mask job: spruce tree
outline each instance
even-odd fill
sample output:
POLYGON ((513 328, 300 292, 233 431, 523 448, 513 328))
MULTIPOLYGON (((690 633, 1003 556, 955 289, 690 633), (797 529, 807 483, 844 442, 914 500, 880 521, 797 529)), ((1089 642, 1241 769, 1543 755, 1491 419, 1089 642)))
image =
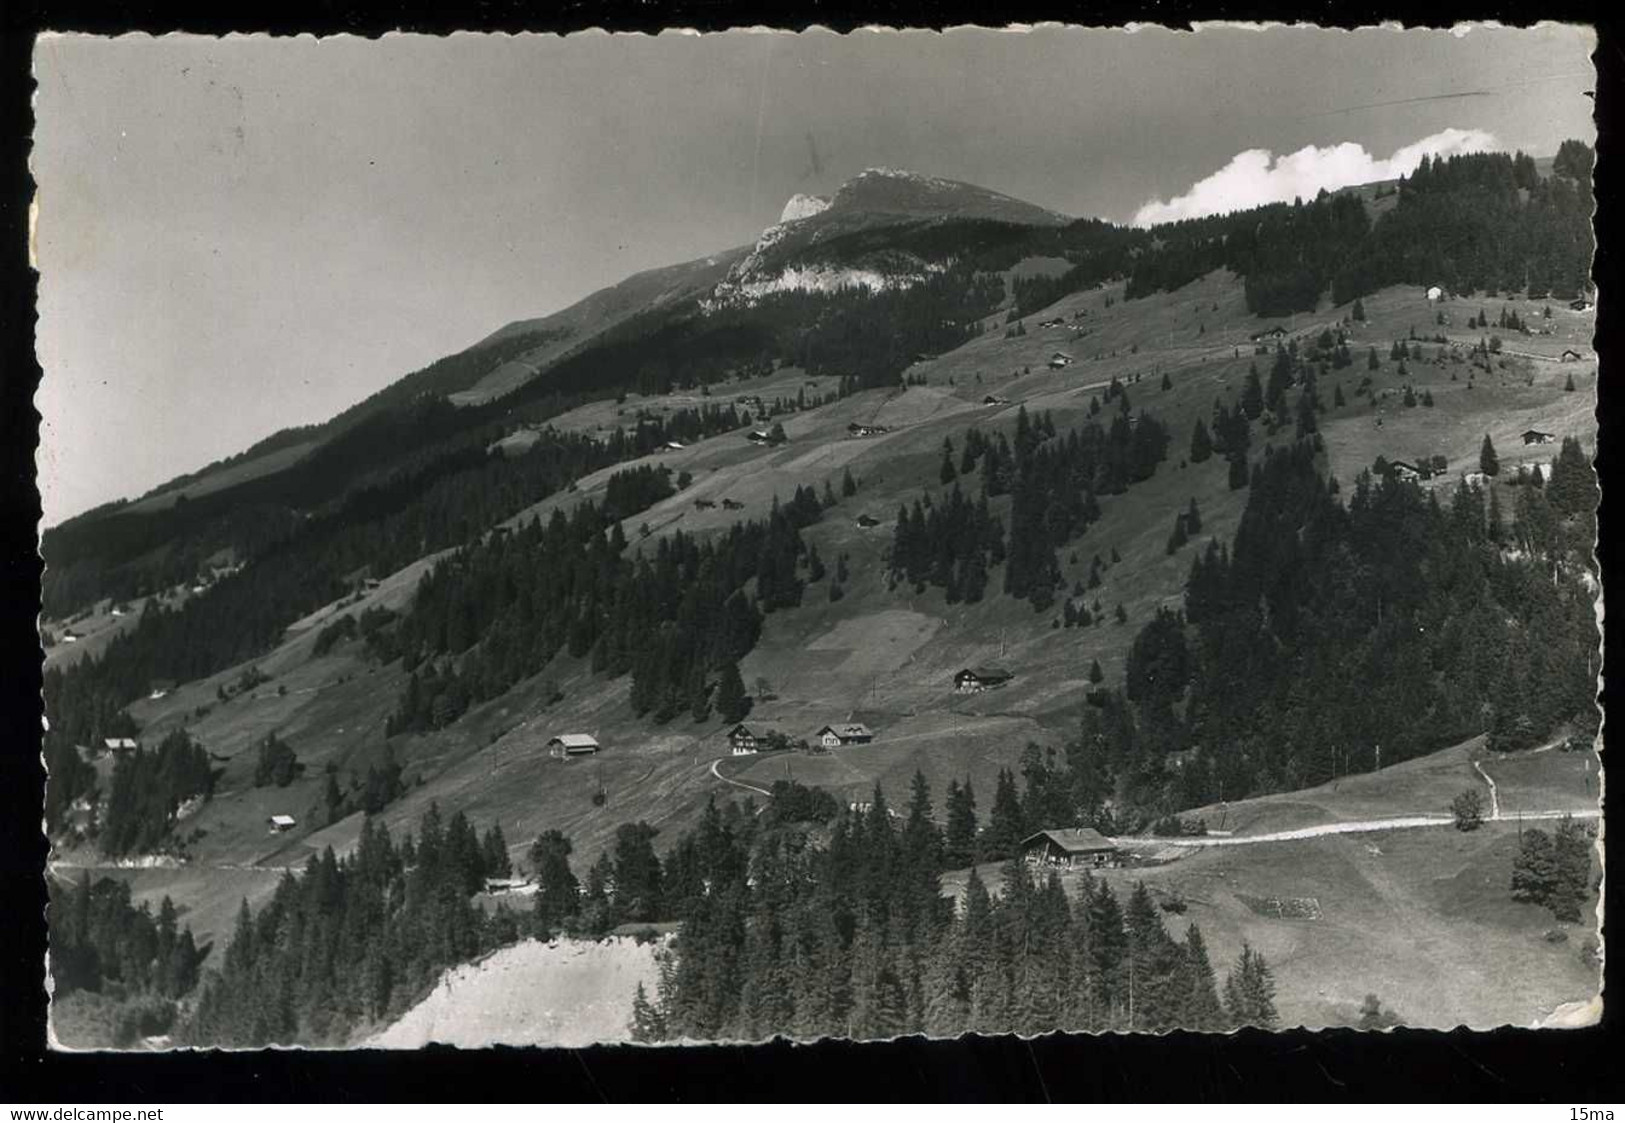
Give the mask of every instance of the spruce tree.
POLYGON ((578 883, 568 861, 572 848, 571 840, 556 829, 550 829, 538 837, 532 845, 529 855, 536 880, 537 890, 534 896, 533 915, 538 934, 544 936, 550 934, 578 910, 580 903, 578 883))
POLYGON ((1193 431, 1189 458, 1191 463, 1202 463, 1210 457, 1213 451, 1212 442, 1207 428, 1202 418, 1197 418, 1193 431))
POLYGON ((633 1014, 630 1026, 633 1041, 641 1042, 657 1042, 665 1039, 667 1034, 664 1018, 648 998, 643 984, 640 980, 636 985, 633 1003, 633 1014))
POLYGON ((968 777, 963 786, 950 779, 946 792, 946 861, 954 868, 974 863, 977 828, 974 791, 968 777))
POLYGON ((1225 1006, 1231 1024, 1235 1026, 1253 1026, 1265 1029, 1274 1029, 1279 1020, 1274 1003, 1275 989, 1272 972, 1263 956, 1244 941, 1242 952, 1235 967, 1227 978, 1225 986, 1225 1006))
POLYGON ((1015 853, 1026 834, 1019 797, 1013 772, 1006 768, 1000 768, 988 827, 983 840, 987 858, 1006 858, 1015 853))
POLYGON ((1178 1012, 1177 1023, 1180 1027, 1200 1032, 1222 1032, 1226 1027, 1226 1017, 1218 995, 1215 976, 1198 924, 1192 922, 1188 929, 1182 950, 1183 958, 1179 990, 1182 1001, 1178 1012))
POLYGON ((1499 472, 1499 460, 1492 441, 1489 435, 1485 434, 1481 447, 1479 460, 1480 470, 1486 476, 1495 477, 1499 472))
POLYGON ((746 690, 737 663, 729 662, 722 669, 717 689, 716 705, 719 714, 726 723, 736 723, 742 721, 748 714, 752 706, 752 700, 746 690))

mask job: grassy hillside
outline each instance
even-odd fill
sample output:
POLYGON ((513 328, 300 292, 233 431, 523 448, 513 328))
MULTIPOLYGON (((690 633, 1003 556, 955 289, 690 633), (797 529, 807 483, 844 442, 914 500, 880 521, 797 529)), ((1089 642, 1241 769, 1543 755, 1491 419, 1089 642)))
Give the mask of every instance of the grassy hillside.
MULTIPOLYGON (((878 781, 897 799, 916 768, 925 773, 939 802, 948 779, 972 778, 985 817, 998 767, 1014 763, 1028 740, 1058 746, 1075 728, 1091 659, 1116 683, 1133 633, 1160 605, 1178 605, 1193 546, 1165 554, 1172 513, 1196 498, 1207 536, 1230 537, 1247 495, 1227 489, 1223 459, 1184 465, 1192 424, 1237 392, 1253 358, 1250 335, 1270 323, 1248 316, 1237 279, 1217 272, 1181 290, 1124 303, 1120 285, 1071 294, 1028 321, 1028 334, 1006 340, 1000 323, 962 348, 910 368, 926 385, 868 391, 783 419, 789 444, 763 450, 730 432, 648 460, 692 475, 693 483, 624 527, 633 547, 677 530, 704 535, 766 512, 774 497, 852 473, 860 488, 803 533, 830 565, 846 552, 854 575, 841 602, 830 604, 822 583, 809 586, 801 607, 769 616, 761 641, 740 667, 747 685, 765 677, 777 697, 758 702, 750 721, 801 738, 829 720, 862 719, 878 732, 874 744, 819 758, 797 755, 723 761, 721 775, 763 788, 784 775, 856 798, 878 781), (1080 629, 1054 628, 1055 616, 997 594, 997 572, 983 603, 948 606, 940 589, 886 591, 882 561, 898 506, 939 485, 942 440, 961 446, 966 427, 1013 428, 1017 406, 1052 411, 1058 430, 1085 421, 1090 400, 1115 376, 1126 384, 1135 409, 1151 410, 1174 434, 1171 454, 1152 479, 1101 502, 1102 518, 1060 554, 1066 582, 1086 581, 1092 556, 1120 556, 1085 600, 1100 600, 1107 622, 1080 629), (1017 674, 1007 689, 961 700, 950 693, 954 670, 995 661, 1017 674), (850 421, 891 426, 883 437, 849 439, 850 421), (1078 360, 1060 371, 1045 364, 1060 349, 1078 360), (873 529, 855 525, 860 513, 881 520, 873 529), (1037 321, 1057 318, 1065 326, 1039 330, 1037 321), (1129 623, 1110 619, 1120 603, 1129 623)), ((242 871, 296 865, 325 845, 346 846, 359 831, 359 816, 324 825, 320 798, 329 764, 344 784, 382 757, 383 724, 405 682, 400 667, 368 664, 355 640, 313 659, 315 632, 337 612, 406 604, 429 558, 388 577, 359 603, 329 605, 297 623, 280 647, 255 663, 271 679, 247 696, 219 704, 215 690, 239 676, 236 667, 130 708, 149 738, 184 723, 222 763, 216 795, 186 826, 199 831, 187 869, 133 874, 138 897, 175 896, 199 932, 223 933, 243 895, 253 900, 275 880, 242 871), (306 771, 289 789, 252 788, 252 746, 271 729, 294 747, 306 771), (266 834, 270 813, 294 813, 302 825, 288 836, 266 834)), ((632 718, 625 680, 603 681, 563 656, 533 679, 440 732, 394 739, 411 791, 384 813, 392 828, 414 822, 431 800, 465 811, 478 826, 498 821, 517 856, 540 830, 557 827, 573 839, 578 870, 591 863, 620 823, 643 818, 675 836, 713 796, 744 794, 714 777, 710 765, 726 756, 721 720, 696 724, 683 714, 663 728, 632 718), (542 746, 554 732, 594 730, 607 747, 594 760, 551 761, 542 746), (557 682, 564 700, 544 706, 542 681, 557 682)), ((1592 440, 1595 362, 1550 362, 1567 345, 1586 351, 1591 317, 1554 309, 1553 336, 1508 337, 1508 367, 1465 388, 1465 366, 1412 363, 1412 384, 1434 390, 1432 409, 1352 397, 1321 424, 1334 470, 1345 481, 1377 455, 1406 459, 1438 450, 1456 467, 1476 466, 1477 443, 1491 431, 1506 463, 1522 455, 1514 435, 1529 426, 1592 440), (1560 389, 1571 370, 1580 391, 1560 389)), ((1326 402, 1339 378, 1353 391, 1368 341, 1384 356, 1377 391, 1399 385, 1386 356, 1390 339, 1437 330, 1419 291, 1394 289, 1366 298, 1367 323, 1354 326, 1356 364, 1321 383, 1326 402)), ((691 407, 692 395, 590 405, 560 419, 559 425, 589 432, 643 409, 691 407)), ((601 496, 614 469, 603 469, 515 517, 518 521, 601 496)), ((737 394, 788 395, 806 379, 792 367, 738 387, 737 394)), ((1438 778, 1419 810, 1439 810, 1463 785, 1453 771, 1438 778)), ((1347 307, 1281 322, 1300 336, 1340 322, 1347 307)), ((1510 764, 1506 792, 1540 802, 1549 779, 1524 780, 1510 764)), ((1455 301, 1449 312, 1460 323, 1479 302, 1455 301)), ((1292 822, 1290 811, 1270 804, 1271 821, 1292 822)), ((1539 307, 1518 305, 1519 315, 1538 325, 1539 307)), ((1345 795, 1361 790, 1358 778, 1341 783, 1345 795)))
MULTIPOLYGON (((1142 879, 1161 902, 1181 898, 1188 911, 1163 917, 1172 930, 1197 922, 1220 975, 1236 960, 1244 940, 1263 953, 1274 972, 1282 1026, 1356 1025, 1363 996, 1374 992, 1409 1024, 1442 1027, 1528 1026, 1552 1013, 1560 1004, 1587 999, 1600 988, 1599 966, 1585 954, 1586 926, 1558 926, 1544 908, 1512 901, 1507 887, 1517 846, 1517 826, 1503 821, 1467 835, 1447 828, 1327 837, 1196 852, 1165 866, 1103 872, 1120 900, 1142 879), (1279 918, 1261 901, 1298 898, 1306 918, 1279 918), (1553 943, 1545 934, 1563 931, 1563 940, 1553 943)), ((997 866, 980 869, 984 881, 998 885, 997 866)), ((960 888, 964 877, 949 875, 948 892, 960 888)))
MULTIPOLYGON (((1183 900, 1188 911, 1163 915, 1171 931, 1196 922, 1220 973, 1239 956, 1243 940, 1264 953, 1274 972, 1282 1026, 1356 1025, 1363 996, 1374 992, 1410 1025, 1486 1027, 1533 1024, 1567 1003, 1585 1001, 1600 989, 1599 965, 1586 950, 1595 948, 1596 922, 1560 926, 1545 908, 1513 901, 1508 888, 1519 836, 1518 809, 1592 811, 1597 807, 1595 760, 1588 754, 1547 750, 1487 757, 1477 739, 1433 754, 1319 787, 1191 811, 1237 838, 1290 829, 1434 813, 1447 814, 1449 799, 1467 789, 1488 792, 1473 766, 1476 761, 1499 786, 1502 818, 1468 834, 1441 826, 1179 850, 1148 842, 1145 847, 1177 858, 1165 865, 1099 871, 1121 900, 1143 879, 1160 903, 1183 900), (1285 917, 1272 910, 1271 901, 1285 901, 1285 917)), ((944 893, 962 893, 966 872, 944 875, 944 893)), ((988 864, 977 871, 990 887, 1000 885, 1000 867, 988 864)), ((1076 892, 1078 875, 1065 874, 1068 892, 1076 892)))

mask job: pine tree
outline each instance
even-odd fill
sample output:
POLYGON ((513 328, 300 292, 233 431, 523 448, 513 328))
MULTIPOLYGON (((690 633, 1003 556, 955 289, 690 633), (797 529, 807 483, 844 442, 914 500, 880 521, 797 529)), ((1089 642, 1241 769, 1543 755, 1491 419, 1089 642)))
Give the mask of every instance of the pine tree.
POLYGON ((1249 486, 1248 460, 1245 452, 1231 454, 1228 459, 1228 485, 1231 490, 1238 490, 1249 486))
POLYGON ((529 858, 536 877, 537 891, 534 897, 534 921, 539 934, 548 935, 579 910, 580 904, 579 884, 568 861, 573 848, 570 839, 555 829, 550 829, 537 838, 530 849, 529 858))
POLYGON ((849 467, 843 468, 842 489, 842 496, 849 498, 855 495, 857 491, 857 485, 852 475, 849 467))
POLYGON ((1000 768, 988 827, 983 840, 987 858, 1006 858, 1015 853, 1026 832, 1014 775, 1008 768, 1000 768))
POLYGON ((719 714, 724 722, 735 723, 742 721, 749 713, 752 705, 752 700, 746 691, 737 663, 729 662, 722 669, 717 691, 716 705, 719 714))
POLYGON ((1554 840, 1555 883, 1547 901, 1557 920, 1567 922, 1578 922, 1591 895, 1590 874, 1593 843, 1586 825, 1566 817, 1558 826, 1554 840))
POLYGON ((1226 1027, 1226 1017, 1218 995, 1215 976, 1199 927, 1193 922, 1188 928, 1182 951, 1182 967, 1179 988, 1182 1000, 1178 1014, 1177 1023, 1180 1027, 1200 1032, 1222 1032, 1226 1027))
POLYGON ((1366 313, 1362 301, 1357 297, 1354 302, 1351 317, 1355 322, 1362 322, 1366 320, 1366 313))
POLYGON ((1097 659, 1092 659, 1088 675, 1091 684, 1097 685, 1103 681, 1104 677, 1103 671, 1097 659))
POLYGON ((1210 457, 1213 451, 1211 439, 1204 421, 1200 417, 1196 420, 1193 432, 1189 459, 1191 463, 1202 463, 1210 457))
POLYGON ((1497 544, 1505 543, 1506 537, 1506 528, 1499 500, 1499 491, 1492 484, 1490 488, 1490 498, 1487 517, 1487 537, 1490 542, 1497 544))
POLYGON ((1241 410, 1249 420, 1255 420, 1262 414, 1265 402, 1263 388, 1256 364, 1250 366, 1240 403, 1241 410))
POLYGON ((664 1017, 648 999, 643 983, 639 981, 636 986, 633 1002, 633 1015, 630 1027, 633 1040, 640 1042, 656 1042, 666 1039, 667 1031, 664 1017))
POLYGON ((1481 446, 1479 462, 1481 472, 1487 476, 1493 477, 1499 474, 1499 460, 1490 436, 1486 433, 1481 446))
POLYGON ((977 828, 974 791, 968 778, 962 787, 956 781, 950 780, 945 795, 946 805, 946 861, 955 868, 971 864, 974 860, 977 828))
POLYGON ((1275 989, 1272 973, 1263 956, 1244 941, 1242 952, 1235 967, 1227 978, 1225 986, 1225 1006, 1230 1022, 1236 1026, 1253 1026, 1273 1030, 1279 1021, 1274 1003, 1275 989))
POLYGON ((508 878, 512 876, 512 865, 505 840, 499 824, 493 823, 487 830, 482 842, 482 864, 486 876, 496 878, 508 878))

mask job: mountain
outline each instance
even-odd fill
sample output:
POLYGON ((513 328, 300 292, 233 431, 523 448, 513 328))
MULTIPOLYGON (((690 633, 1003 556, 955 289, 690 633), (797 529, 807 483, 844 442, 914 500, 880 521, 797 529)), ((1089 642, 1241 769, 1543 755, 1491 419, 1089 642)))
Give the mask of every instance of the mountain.
POLYGON ((691 308, 697 300, 707 297, 748 251, 742 247, 702 259, 640 272, 551 315, 507 324, 475 346, 486 347, 528 337, 541 337, 546 341, 499 364, 467 388, 448 395, 458 405, 479 404, 512 392, 557 360, 586 347, 603 334, 637 317, 691 308))
MULTIPOLYGON (((1088 825, 1118 834, 1177 829, 1180 816, 1372 772, 1477 737, 1495 753, 1587 736, 1588 657, 1596 655, 1584 451, 1595 439, 1594 313, 1569 297, 1590 229, 1581 191, 1560 176, 1530 183, 1509 158, 1464 157, 1405 183, 1374 218, 1353 195, 1140 232, 1058 217, 977 189, 891 173, 863 175, 827 200, 797 199, 756 246, 629 279, 555 315, 508 326, 321 426, 186 484, 187 501, 103 511, 47 536, 47 815, 60 856, 130 884, 138 902, 174 896, 201 946, 224 950, 244 898, 264 917, 286 870, 362 850, 364 827, 500 830, 516 865, 545 831, 562 832, 576 876, 649 841, 679 885, 705 882, 678 842, 744 798, 775 804, 780 780, 823 789, 840 808, 885 798, 900 809, 919 775, 930 817, 945 821, 950 784, 973 786, 985 843, 1002 854, 1025 825, 1088 825), (866 725, 872 742, 733 758, 727 739, 740 714, 757 736, 813 741, 821 726, 866 725), (1013 674, 999 690, 956 694, 956 672, 984 666, 1013 674), (584 731, 604 747, 593 759, 553 758, 549 738, 584 731), (784 282, 826 270, 875 271, 882 283, 836 286, 784 282), (119 736, 141 739, 145 764, 89 750, 119 736), (1501 473, 1464 485, 1490 437, 1501 473), (158 847, 176 863, 124 868, 158 847)), ((468 929, 409 969, 424 986, 483 947, 468 929)), ((1440 793, 1478 775, 1460 763, 1393 812, 1441 814, 1440 793)), ((580 923, 596 933, 633 906, 610 901, 580 923)), ((1269 862, 1249 875, 1248 894, 1280 897, 1269 862)), ((512 912, 476 930, 495 943, 514 936, 512 912)), ((1226 904, 1227 941, 1254 923, 1226 904)), ((1175 869, 1218 872, 1220 853, 1175 869)))
POLYGON ((890 168, 870 168, 843 184, 830 199, 797 194, 787 204, 779 222, 765 231, 749 254, 731 268, 713 296, 717 303, 748 303, 772 294, 793 291, 832 292, 859 286, 874 291, 908 287, 944 270, 958 248, 942 240, 930 241, 929 234, 945 226, 984 223, 1055 230, 1073 221, 1065 216, 982 187, 890 168))

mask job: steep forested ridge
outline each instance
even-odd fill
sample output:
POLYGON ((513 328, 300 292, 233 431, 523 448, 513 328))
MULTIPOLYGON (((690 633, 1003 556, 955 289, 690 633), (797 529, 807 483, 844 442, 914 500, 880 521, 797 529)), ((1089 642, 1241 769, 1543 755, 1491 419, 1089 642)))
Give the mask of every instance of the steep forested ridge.
MULTIPOLYGON (((294 619, 432 551, 468 546, 423 584, 415 611, 368 634, 378 655, 405 658, 415 673, 392 730, 436 729, 568 651, 604 674, 630 674, 638 714, 709 713, 768 612, 795 605, 823 568, 798 537, 821 503, 812 495, 705 544, 677 534, 633 559, 602 529, 660 495, 628 480, 602 511, 476 543, 497 522, 587 473, 647 452, 664 442, 730 431, 747 421, 732 405, 640 419, 601 442, 544 429, 524 454, 491 451, 494 442, 590 399, 708 385, 789 362, 841 378, 842 391, 895 383, 911 362, 971 340, 1007 301, 1003 273, 1035 254, 1071 263, 1060 275, 1015 282, 1015 313, 1124 274, 1130 298, 1177 286, 1221 266, 1242 274, 1251 310, 1274 315, 1398 282, 1568 292, 1581 283, 1590 248, 1584 154, 1571 149, 1544 179, 1522 154, 1426 161, 1374 222, 1352 194, 1137 231, 1095 222, 1037 228, 987 221, 908 223, 846 235, 819 252, 860 257, 891 250, 934 263, 929 280, 897 290, 780 293, 749 305, 706 307, 692 298, 630 317, 499 401, 459 410, 441 398, 551 335, 505 336, 433 364, 325 426, 316 447, 291 468, 157 510, 97 512, 46 533, 46 611, 63 614, 95 598, 141 596, 193 577, 218 553, 241 565, 176 609, 155 602, 99 656, 45 676, 52 823, 91 782, 73 747, 136 730, 124 707, 160 680, 189 681, 261 655, 294 619), (571 590, 571 601, 535 587, 538 558, 553 587, 571 590)), ((1520 596, 1549 533, 1580 516, 1525 488, 1513 528, 1522 556, 1462 537, 1465 518, 1412 510, 1384 480, 1362 485, 1342 517, 1309 506, 1257 512, 1230 549, 1199 546, 1186 618, 1140 644, 1154 663, 1183 635, 1192 682, 1173 694, 1151 686, 1090 712, 1122 726, 1111 756, 1137 810, 1280 786, 1362 764, 1367 747, 1342 743, 1340 718, 1284 717, 1260 733, 1240 714, 1307 714, 1307 698, 1341 698, 1335 684, 1367 680, 1392 691, 1392 713, 1422 702, 1422 720, 1382 732, 1386 754, 1409 754, 1448 736, 1495 726, 1514 742, 1552 728, 1579 695, 1570 653, 1583 611, 1564 582, 1520 596), (1172 779, 1156 765, 1165 750, 1263 739, 1172 779), (1493 685, 1462 651, 1485 650, 1483 640, 1505 645, 1531 672, 1493 685), (1235 584, 1268 609, 1254 618, 1224 597, 1211 609, 1207 591, 1235 584), (1278 560, 1252 543, 1303 536, 1302 553, 1278 560), (1243 636, 1262 641, 1259 653, 1222 650, 1243 636), (1491 623, 1499 607, 1511 605, 1513 621, 1504 635, 1491 623), (1329 638, 1305 655, 1303 637, 1323 625, 1329 638), (1307 558, 1339 576, 1321 578, 1303 576, 1307 558), (1403 625, 1429 626, 1425 642, 1394 631, 1403 625), (1440 537, 1443 559, 1415 549, 1440 537), (1371 544, 1391 537, 1406 547, 1387 552, 1371 544), (1345 556, 1370 564, 1345 575, 1345 556)), ((1104 398, 1111 418, 1058 436, 1048 418, 1018 417, 1014 437, 971 429, 943 454, 942 495, 902 506, 888 563, 894 581, 943 587, 951 602, 976 603, 990 579, 1042 611, 1058 590, 1055 551, 1098 517, 1097 501, 1151 475, 1166 455, 1170 436, 1115 380, 1104 398), (1009 494, 1004 521, 986 502, 1009 494)), ((1352 362, 1345 338, 1330 333, 1307 354, 1284 348, 1191 438, 1191 463, 1224 454, 1237 490, 1277 470, 1250 463, 1251 422, 1312 438, 1322 409, 1315 378, 1352 362)), ((1170 554, 1201 532, 1195 509, 1175 514, 1170 554)), ((849 578, 844 557, 828 597, 842 596, 849 578)), ((1259 505, 1292 491, 1269 483, 1259 505)))
POLYGON ((1590 587, 1596 482, 1578 442, 1567 440, 1547 486, 1520 486, 1510 527, 1488 514, 1484 487, 1460 483, 1445 504, 1413 483, 1361 473, 1345 506, 1318 467, 1314 442, 1306 440, 1268 455, 1253 477, 1242 523, 1229 547, 1211 541, 1193 560, 1182 614, 1163 614, 1142 628, 1129 655, 1123 695, 1086 721, 1085 736, 1128 782, 1133 805, 1174 809, 1318 783, 1347 772, 1391 764, 1485 732, 1493 749, 1529 748, 1567 723, 1594 730, 1595 625, 1590 587), (1197 758, 1172 771, 1161 764, 1166 751, 1197 749, 1197 758))
POLYGON ((557 509, 546 525, 534 520, 519 530, 462 551, 423 580, 413 606, 394 635, 380 640, 386 658, 401 654, 413 675, 391 731, 437 728, 458 717, 470 702, 496 696, 524 676, 537 673, 562 650, 577 658, 590 656, 593 670, 614 677, 630 672, 632 709, 665 722, 686 706, 698 716, 710 714, 712 690, 756 643, 763 614, 799 604, 805 582, 799 570, 810 561, 798 530, 818 519, 824 507, 809 488, 799 488, 788 505, 774 504, 767 518, 736 523, 724 536, 703 542, 679 531, 631 557, 619 522, 657 500, 669 486, 660 472, 645 467, 608 495, 603 506, 583 502, 569 517, 557 509))

